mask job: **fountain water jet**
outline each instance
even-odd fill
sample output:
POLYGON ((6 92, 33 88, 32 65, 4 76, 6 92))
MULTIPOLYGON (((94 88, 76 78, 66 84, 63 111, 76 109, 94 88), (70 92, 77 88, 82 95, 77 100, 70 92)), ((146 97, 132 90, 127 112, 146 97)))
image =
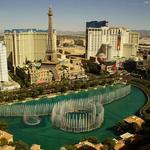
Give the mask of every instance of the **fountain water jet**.
POLYGON ((6 105, 0 105, 0 116, 6 117, 7 116, 20 116, 25 117, 50 115, 52 112, 51 119, 53 125, 66 131, 73 132, 81 132, 90 131, 99 127, 100 127, 103 121, 104 109, 102 105, 110 103, 116 100, 126 96, 131 92, 131 85, 118 85, 117 87, 115 86, 111 86, 103 88, 102 87, 100 91, 98 90, 93 91, 93 93, 88 93, 85 98, 78 98, 78 94, 75 95, 73 99, 66 98, 60 102, 56 101, 52 101, 52 100, 47 103, 31 104, 26 103, 6 105), (94 95, 96 96, 91 96, 94 95))
POLYGON ((96 106, 96 104, 89 102, 91 101, 81 100, 75 100, 77 101, 70 100, 72 101, 62 102, 61 102, 55 105, 53 109, 51 118, 52 124, 56 127, 61 129, 65 131, 78 133, 81 132, 91 131, 92 130, 100 127, 103 121, 104 115, 104 109, 101 103, 96 106))

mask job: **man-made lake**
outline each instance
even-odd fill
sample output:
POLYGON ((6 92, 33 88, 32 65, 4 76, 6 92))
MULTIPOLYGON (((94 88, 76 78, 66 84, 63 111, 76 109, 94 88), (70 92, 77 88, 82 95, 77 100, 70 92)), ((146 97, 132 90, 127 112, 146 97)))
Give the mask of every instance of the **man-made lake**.
MULTIPOLYGON (((59 130, 52 126, 50 116, 43 116, 40 124, 36 126, 29 126, 25 125, 23 121, 23 117, 7 117, 0 118, 7 121, 9 125, 9 128, 11 132, 14 136, 14 140, 21 140, 25 141, 28 145, 30 145, 34 143, 39 144, 41 145, 42 149, 49 150, 58 150, 61 145, 78 143, 81 139, 89 137, 96 137, 101 141, 109 137, 110 138, 117 136, 114 131, 113 127, 117 122, 130 115, 134 115, 144 104, 146 102, 146 98, 143 92, 139 89, 135 87, 132 87, 131 92, 129 95, 104 106, 105 111, 104 116, 104 121, 101 127, 101 128, 95 130, 90 132, 80 133, 70 133, 59 130)), ((64 95, 53 98, 52 99, 57 101, 65 99, 85 97, 95 96, 99 91, 109 90, 106 88, 107 89, 100 88, 96 88, 98 89, 91 89, 87 91, 78 92, 72 93, 68 95, 64 95)), ((39 101, 35 101, 27 102, 27 104, 31 104, 33 105, 39 103, 47 103, 52 100, 47 100, 46 98, 44 99, 39 101)))

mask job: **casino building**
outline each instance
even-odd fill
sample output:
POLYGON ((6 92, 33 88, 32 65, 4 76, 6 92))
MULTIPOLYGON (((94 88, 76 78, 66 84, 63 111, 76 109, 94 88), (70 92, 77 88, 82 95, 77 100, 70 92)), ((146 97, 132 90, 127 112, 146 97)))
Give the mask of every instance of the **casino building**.
POLYGON ((136 56, 136 53, 138 49, 139 41, 139 33, 131 31, 123 27, 113 27, 109 26, 107 21, 99 21, 101 22, 96 21, 86 22, 86 56, 89 60, 91 56, 92 57, 100 57, 104 54, 107 60, 111 60, 115 58, 116 57, 124 57, 128 58, 132 56, 136 56))

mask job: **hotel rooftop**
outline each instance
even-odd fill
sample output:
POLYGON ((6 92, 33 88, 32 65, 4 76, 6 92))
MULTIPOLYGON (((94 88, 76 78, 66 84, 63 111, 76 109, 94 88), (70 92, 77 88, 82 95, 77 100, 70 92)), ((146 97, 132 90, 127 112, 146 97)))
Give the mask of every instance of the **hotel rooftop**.
POLYGON ((142 118, 135 116, 130 116, 124 119, 124 121, 128 123, 135 123, 139 126, 141 127, 144 122, 145 122, 142 118))

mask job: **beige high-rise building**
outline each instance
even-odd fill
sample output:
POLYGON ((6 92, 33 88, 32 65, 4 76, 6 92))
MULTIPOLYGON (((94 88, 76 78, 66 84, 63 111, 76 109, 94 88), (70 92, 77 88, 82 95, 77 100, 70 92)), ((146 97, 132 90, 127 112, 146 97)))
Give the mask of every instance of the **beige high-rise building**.
MULTIPOLYGON (((25 30, 19 30, 5 31, 5 40, 7 53, 8 61, 9 65, 11 65, 15 68, 14 69, 18 66, 23 66, 27 61, 31 61, 31 62, 35 61, 44 60, 47 47, 48 35, 46 31, 37 30, 33 29, 29 29, 25 30)), ((53 48, 56 49, 56 32, 54 29, 53 34, 53 48)))
POLYGON ((130 31, 129 34, 129 44, 133 44, 138 45, 139 43, 139 33, 138 32, 130 31))
POLYGON ((0 42, 0 82, 8 82, 8 73, 7 62, 6 51, 6 47, 3 42, 0 42))
POLYGON ((131 57, 132 56, 136 56, 137 51, 139 46, 139 33, 137 32, 129 31, 128 39, 127 43, 124 43, 123 46, 123 56, 127 58, 131 57))
POLYGON ((20 30, 6 31, 5 34, 5 38, 7 50, 8 62, 12 65, 14 70, 17 75, 21 77, 24 81, 28 81, 32 84, 46 83, 46 82, 50 83, 54 80, 55 81, 59 81, 63 78, 67 78, 71 79, 76 78, 84 78, 86 77, 84 69, 81 64, 81 61, 74 58, 72 59, 66 59, 66 57, 65 56, 63 61, 59 60, 57 56, 56 37, 56 33, 53 29, 53 22, 52 24, 53 13, 51 8, 49 8, 48 15, 48 33, 35 30, 20 30), (37 60, 42 60, 42 62, 34 62, 33 64, 33 61, 39 61, 37 60), (30 62, 26 63, 27 61, 31 61, 31 64, 30 62), (66 62, 65 64, 63 63, 66 62))
POLYGON ((125 57, 127 58, 132 56, 136 56, 136 53, 138 49, 139 39, 139 34, 136 32, 129 31, 129 30, 123 27, 112 27, 107 25, 106 22, 104 24, 102 20, 102 22, 91 22, 87 23, 86 34, 86 56, 89 60, 90 57, 94 57, 98 56, 103 53, 106 57, 109 61, 110 60, 116 57, 125 57))

